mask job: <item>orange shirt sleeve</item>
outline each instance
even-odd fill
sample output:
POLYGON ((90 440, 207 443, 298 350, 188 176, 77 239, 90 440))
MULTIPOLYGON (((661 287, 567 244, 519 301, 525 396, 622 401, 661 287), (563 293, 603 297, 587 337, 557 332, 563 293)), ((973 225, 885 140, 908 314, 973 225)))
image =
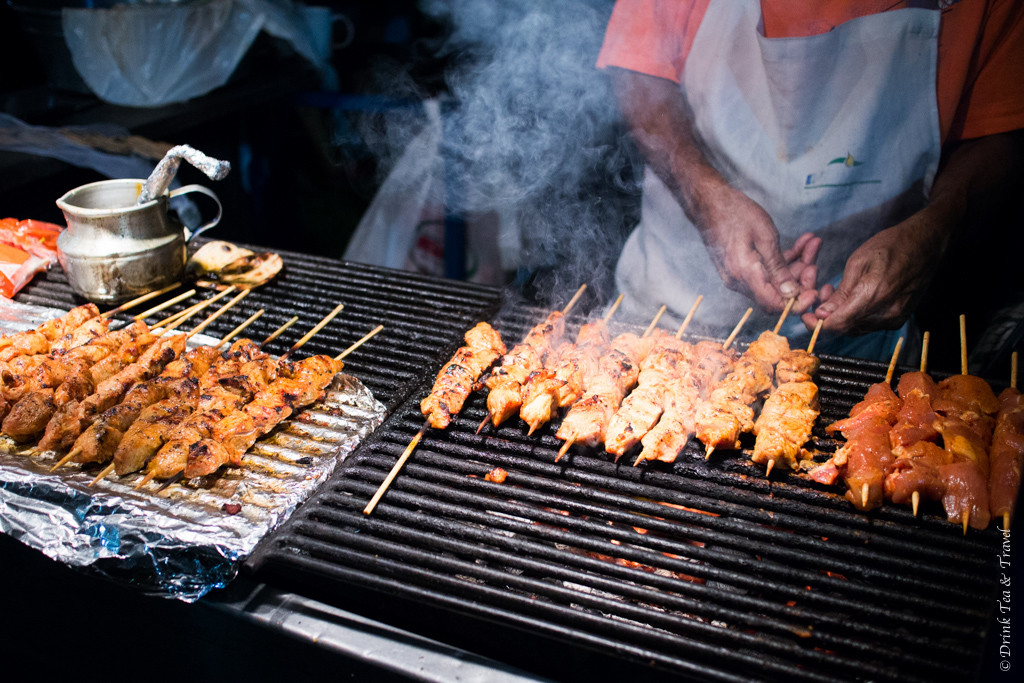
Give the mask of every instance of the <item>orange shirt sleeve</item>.
POLYGON ((619 0, 613 9, 597 64, 599 68, 614 66, 680 82, 685 60, 710 0, 619 0))
POLYGON ((938 79, 937 88, 944 140, 970 139, 1024 128, 1024 8, 1024 4, 1016 0, 990 0, 986 3, 961 1, 943 14, 940 34, 938 79))

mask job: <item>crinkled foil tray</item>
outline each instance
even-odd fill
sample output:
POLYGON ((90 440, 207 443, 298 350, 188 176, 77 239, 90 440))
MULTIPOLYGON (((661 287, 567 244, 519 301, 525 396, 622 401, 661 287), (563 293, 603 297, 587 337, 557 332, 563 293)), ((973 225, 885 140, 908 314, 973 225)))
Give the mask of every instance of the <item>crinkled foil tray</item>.
MULTIPOLYGON (((248 451, 240 467, 223 468, 218 474, 173 484, 158 493, 159 481, 134 490, 142 475, 110 476, 90 486, 100 468, 71 464, 50 472, 59 455, 52 452, 33 453, 33 444, 21 445, 0 436, 0 530, 56 560, 131 585, 148 594, 171 597, 190 602, 234 579, 241 563, 261 539, 294 511, 385 417, 385 408, 360 381, 350 375, 338 374, 323 400, 295 414, 248 451)), ((65 311, 0 301, 0 333, 29 329, 65 311)), ((192 341, 209 343, 198 335, 192 341)))

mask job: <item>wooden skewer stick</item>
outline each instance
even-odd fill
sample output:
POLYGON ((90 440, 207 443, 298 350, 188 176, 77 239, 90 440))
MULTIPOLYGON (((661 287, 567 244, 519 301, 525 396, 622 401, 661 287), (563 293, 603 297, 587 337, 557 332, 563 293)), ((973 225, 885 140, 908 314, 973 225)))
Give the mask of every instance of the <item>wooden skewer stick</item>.
POLYGON ((723 350, 728 349, 731 345, 751 314, 752 314, 753 309, 749 307, 723 344, 723 350))
POLYGON ((113 462, 112 462, 103 469, 88 485, 89 487, 93 486, 103 479, 112 472, 114 471, 115 466, 113 462))
POLYGON ((970 516, 970 510, 964 510, 962 514, 962 519, 963 535, 966 535, 969 524, 970 516))
POLYGON ((296 342, 286 353, 281 356, 281 360, 285 360, 289 355, 296 351, 328 324, 332 320, 339 314, 344 307, 344 304, 338 304, 335 308, 316 325, 305 335, 296 342))
POLYGON ((197 292, 194 288, 180 294, 137 315, 133 316, 133 320, 141 320, 165 309, 181 301, 190 297, 197 292))
POLYGON ((412 439, 405 449, 400 457, 368 503, 363 509, 363 513, 367 515, 371 514, 379 501, 396 476, 410 456, 422 437, 426 428, 425 424, 412 439))
POLYGON ((297 322, 300 316, 293 316, 293 317, 268 336, 260 345, 260 349, 261 349, 279 336, 296 322, 297 322))
POLYGON ((566 440, 560 448, 557 454, 555 461, 557 463, 565 454, 569 449, 574 444, 576 439, 576 435, 571 435, 569 439, 566 440))
POLYGON ((819 319, 815 326, 807 348, 807 353, 812 353, 821 330, 824 321, 821 319, 819 319))
POLYGON ((382 324, 377 326, 361 338, 354 343, 344 351, 334 358, 334 360, 339 361, 344 359, 348 355, 354 351, 371 338, 384 329, 382 324))
POLYGON ((966 336, 966 318, 964 314, 959 315, 961 354, 961 374, 968 375, 967 347, 966 336))
MULTIPOLYGON (((930 331, 924 331, 922 337, 922 349, 919 370, 923 373, 927 371, 927 364, 928 352, 930 341, 930 331)), ((915 490, 911 493, 912 512, 913 516, 917 517, 921 497, 920 492, 915 490)))
POLYGON ((781 314, 780 318, 773 329, 773 333, 778 334, 778 333, 791 310, 795 302, 795 297, 791 297, 787 302, 784 309, 781 314))
POLYGON ((885 382, 890 385, 903 343, 903 337, 900 337, 895 346, 885 378, 885 382))
POLYGON ((50 468, 50 472, 54 471, 73 459, 80 451, 80 449, 73 449, 50 468))
POLYGON ((694 316, 696 311, 703 299, 703 295, 698 295, 694 303, 677 331, 675 338, 680 339, 694 316))
POLYGON ((115 308, 107 311, 100 315, 101 318, 109 318, 116 314, 130 309, 151 299, 167 293, 181 286, 181 282, 175 282, 167 287, 145 294, 122 304, 115 308))
POLYGON ((261 308, 253 314, 242 323, 231 331, 221 339, 213 344, 213 348, 218 348, 235 337, 265 313, 265 309, 261 308))
POLYGON ((862 508, 867 508, 867 505, 869 497, 869 486, 868 482, 864 482, 861 488, 861 492, 862 508))
POLYGON ((206 299, 184 309, 152 325, 150 327, 154 329, 177 323, 179 319, 191 317, 195 313, 205 308, 231 293, 235 288, 232 286, 206 299))
POLYGON ((155 469, 146 473, 136 484, 133 488, 133 490, 138 490, 153 479, 157 473, 155 469))
POLYGON ((620 293, 615 301, 603 318, 603 321, 607 323, 618 309, 624 297, 624 294, 620 293))
POLYGON ((650 335, 656 327, 658 322, 664 313, 667 309, 667 305, 662 305, 645 331, 640 337, 644 338, 650 335))
POLYGON ((574 306, 587 288, 587 286, 584 282, 578 289, 574 295, 567 304, 562 310, 562 314, 567 314, 574 306))
POLYGON ((190 331, 187 336, 190 338, 198 334, 228 310, 239 302, 243 298, 249 294, 252 290, 248 289, 244 289, 226 303, 219 308, 202 322, 190 331))
POLYGON ((922 350, 920 364, 919 368, 922 373, 926 372, 927 368, 928 351, 930 340, 930 331, 924 331, 922 337, 922 350))

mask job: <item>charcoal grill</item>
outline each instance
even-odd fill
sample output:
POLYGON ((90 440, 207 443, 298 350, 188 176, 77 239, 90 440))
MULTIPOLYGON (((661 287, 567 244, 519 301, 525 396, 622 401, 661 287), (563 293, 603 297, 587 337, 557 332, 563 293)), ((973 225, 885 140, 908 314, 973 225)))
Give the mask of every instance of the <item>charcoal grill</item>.
MULTIPOLYGON (((452 622, 449 635, 484 649, 486 655, 563 679, 584 670, 607 673, 618 666, 650 665, 661 674, 699 680, 781 679, 815 681, 854 680, 928 681, 977 677, 995 602, 997 530, 962 532, 931 506, 915 518, 908 509, 892 506, 866 514, 857 512, 836 490, 789 474, 773 473, 770 481, 740 453, 715 453, 709 463, 693 441, 675 463, 636 467, 590 449, 575 447, 556 465, 555 423, 528 436, 522 422, 475 430, 487 414, 483 396, 476 393, 446 432, 429 431, 371 517, 361 510, 423 422, 416 403, 429 389, 433 372, 309 502, 258 548, 248 567, 262 580, 349 601, 355 587, 372 591, 374 608, 394 619, 413 611, 433 629, 452 622), (484 476, 496 466, 509 472, 504 484, 487 481, 484 476)), ((823 425, 842 416, 886 370, 883 365, 825 356, 819 376, 823 425)), ((547 312, 524 306, 502 312, 496 322, 505 339, 517 339, 547 312)), ((818 426, 812 444, 826 455, 838 446, 818 426)))
MULTIPOLYGON (((833 489, 778 471, 769 481, 740 454, 721 452, 705 463, 703 449, 690 444, 674 465, 635 466, 577 446, 556 465, 555 423, 531 435, 516 421, 475 433, 486 412, 482 395, 476 393, 446 432, 429 431, 371 517, 361 510, 423 421, 417 404, 467 328, 480 319, 493 320, 507 340, 516 340, 547 312, 525 305, 502 307, 500 290, 285 252, 285 271, 215 323, 209 334, 226 333, 260 307, 268 311, 246 334, 259 340, 293 315, 302 320, 270 349, 278 354, 341 301, 346 310, 306 346, 308 352, 338 353, 379 322, 386 330, 346 359, 348 371, 363 381, 388 408, 391 416, 287 522, 266 538, 246 564, 243 578, 359 611, 517 667, 558 679, 635 674, 639 664, 647 681, 662 676, 698 680, 927 680, 977 677, 995 604, 999 534, 993 529, 964 535, 934 507, 924 507, 919 518, 895 505, 862 515, 833 489), (509 472, 502 485, 484 479, 495 466, 509 472)), ((842 416, 885 371, 882 365, 825 356, 819 377, 823 425, 842 416)), ((39 278, 16 298, 20 301, 67 308, 77 303, 58 269, 39 278)), ((812 444, 827 455, 838 445, 818 428, 812 444)))

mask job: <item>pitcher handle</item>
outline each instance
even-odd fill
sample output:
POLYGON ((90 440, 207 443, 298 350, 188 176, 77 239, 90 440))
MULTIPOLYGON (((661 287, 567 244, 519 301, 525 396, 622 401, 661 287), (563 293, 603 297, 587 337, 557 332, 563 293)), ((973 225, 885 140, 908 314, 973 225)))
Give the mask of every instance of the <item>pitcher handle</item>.
POLYGON ((186 227, 185 231, 186 243, 195 237, 218 224, 222 215, 222 207, 218 198, 213 191, 201 185, 195 184, 191 184, 174 190, 169 193, 169 197, 173 198, 180 195, 192 192, 199 192, 209 197, 216 203, 217 209, 216 216, 211 220, 197 227, 194 231, 189 231, 186 227))

